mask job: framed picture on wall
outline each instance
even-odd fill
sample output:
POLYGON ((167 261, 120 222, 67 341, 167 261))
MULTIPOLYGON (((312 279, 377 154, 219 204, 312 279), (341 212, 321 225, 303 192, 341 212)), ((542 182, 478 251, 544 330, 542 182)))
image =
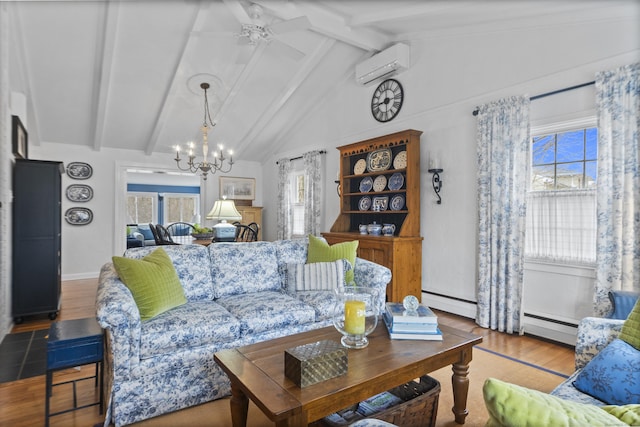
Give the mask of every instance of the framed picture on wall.
POLYGON ((28 135, 19 117, 14 115, 12 118, 12 147, 14 156, 18 158, 24 159, 28 159, 28 135))
POLYGON ((255 187, 256 183, 255 178, 231 177, 227 177, 219 176, 219 182, 220 188, 219 190, 221 199, 222 198, 237 200, 255 200, 255 187))

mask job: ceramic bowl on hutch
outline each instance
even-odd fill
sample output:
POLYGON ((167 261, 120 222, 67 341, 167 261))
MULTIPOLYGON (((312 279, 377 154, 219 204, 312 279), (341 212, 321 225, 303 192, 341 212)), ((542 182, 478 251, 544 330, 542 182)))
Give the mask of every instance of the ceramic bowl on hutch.
POLYGON ((382 231, 382 225, 380 224, 378 224, 374 221, 373 223, 368 225, 367 228, 368 234, 373 235, 380 235, 382 231))

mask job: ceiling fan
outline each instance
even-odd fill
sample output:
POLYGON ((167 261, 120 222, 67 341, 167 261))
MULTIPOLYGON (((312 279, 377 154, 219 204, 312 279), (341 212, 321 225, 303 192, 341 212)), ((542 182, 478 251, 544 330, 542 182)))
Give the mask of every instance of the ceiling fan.
POLYGON ((305 54, 294 47, 278 39, 280 35, 291 32, 302 31, 311 27, 309 19, 305 16, 268 24, 263 19, 264 9, 259 5, 251 2, 246 9, 237 1, 229 0, 224 1, 241 25, 241 31, 235 35, 238 39, 238 44, 243 45, 255 46, 261 43, 268 43, 274 48, 286 55, 296 60, 303 58, 305 54))

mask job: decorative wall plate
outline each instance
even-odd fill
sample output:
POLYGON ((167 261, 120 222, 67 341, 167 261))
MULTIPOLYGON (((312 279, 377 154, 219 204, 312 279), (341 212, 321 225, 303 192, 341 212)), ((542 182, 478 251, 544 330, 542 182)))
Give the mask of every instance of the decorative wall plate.
POLYGON ((373 197, 372 202, 372 208, 370 208, 374 211, 386 211, 388 207, 389 197, 387 196, 380 196, 376 197, 373 197))
POLYGON ((389 189, 393 191, 401 189, 404 183, 404 177, 402 173, 396 172, 389 178, 388 185, 389 189))
POLYGON ((366 170, 367 164, 365 159, 360 159, 355 163, 354 167, 354 171, 353 171, 355 175, 359 175, 365 172, 366 170))
POLYGON ((390 205, 390 209, 396 211, 401 210, 404 208, 405 204, 405 200, 404 196, 399 194, 392 197, 390 205))
POLYGON ((86 202, 90 201, 93 197, 93 191, 91 187, 87 185, 79 184, 72 184, 67 187, 66 192, 66 196, 68 200, 75 202, 86 202))
POLYGON ((375 192, 379 192, 384 191, 385 188, 387 184, 387 180, 385 176, 384 175, 380 175, 375 178, 375 179, 373 183, 373 189, 375 192))
POLYGON ((373 187, 373 181, 372 177, 369 176, 362 179, 359 185, 359 191, 365 193, 370 191, 373 187))
POLYGON ((92 175, 93 171, 92 167, 88 164, 83 162, 72 162, 67 165, 66 171, 70 178, 80 180, 84 180, 90 178, 92 175))
POLYGON ((369 196, 365 196, 360 199, 358 204, 359 210, 364 211, 369 210, 371 206, 371 199, 369 196))
POLYGON ((393 161, 393 165, 394 169, 402 169, 406 168, 407 164, 407 155, 406 151, 400 151, 395 157, 393 161))
POLYGON ((92 222, 93 218, 93 214, 91 210, 87 208, 76 207, 68 208, 65 214, 65 219, 69 224, 74 225, 86 225, 92 222))
POLYGON ((387 148, 376 150, 369 153, 367 157, 367 167, 368 171, 373 172, 380 172, 389 169, 391 165, 391 160, 392 156, 391 149, 387 148))

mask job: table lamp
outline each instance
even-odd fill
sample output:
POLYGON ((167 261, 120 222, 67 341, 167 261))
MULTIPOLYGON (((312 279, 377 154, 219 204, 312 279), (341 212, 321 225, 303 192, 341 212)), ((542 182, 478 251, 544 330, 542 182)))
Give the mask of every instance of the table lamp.
POLYGON ((242 219, 241 215, 237 210, 233 200, 222 199, 216 201, 210 212, 207 214, 206 219, 219 220, 220 222, 213 226, 214 237, 214 241, 221 242, 231 242, 235 241, 236 227, 232 224, 231 224, 226 221, 238 221, 242 219))

